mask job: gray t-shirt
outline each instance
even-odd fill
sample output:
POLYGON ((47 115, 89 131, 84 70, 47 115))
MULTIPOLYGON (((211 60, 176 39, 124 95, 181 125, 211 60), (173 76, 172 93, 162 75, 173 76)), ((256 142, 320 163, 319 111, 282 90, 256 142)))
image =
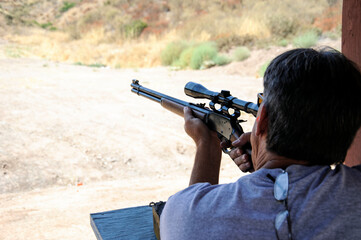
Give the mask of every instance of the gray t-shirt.
POLYGON ((265 239, 312 239, 361 239, 361 166, 350 168, 341 164, 332 169, 327 166, 313 166, 291 165, 285 171, 281 169, 261 169, 253 173, 240 178, 235 183, 216 185, 211 185, 207 183, 201 183, 195 184, 177 193, 169 198, 162 213, 160 223, 161 240, 194 239, 250 239, 254 240, 265 239))

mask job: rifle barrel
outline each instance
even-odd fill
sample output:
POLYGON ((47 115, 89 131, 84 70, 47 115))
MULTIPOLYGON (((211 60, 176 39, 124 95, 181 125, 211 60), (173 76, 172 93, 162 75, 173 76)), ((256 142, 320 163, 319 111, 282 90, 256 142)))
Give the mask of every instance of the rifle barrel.
POLYGON ((136 94, 142 96, 159 103, 162 104, 162 100, 165 99, 169 100, 182 105, 185 106, 189 106, 189 103, 185 101, 166 95, 161 93, 142 86, 140 85, 138 80, 133 80, 131 86, 132 87, 131 91, 136 94))

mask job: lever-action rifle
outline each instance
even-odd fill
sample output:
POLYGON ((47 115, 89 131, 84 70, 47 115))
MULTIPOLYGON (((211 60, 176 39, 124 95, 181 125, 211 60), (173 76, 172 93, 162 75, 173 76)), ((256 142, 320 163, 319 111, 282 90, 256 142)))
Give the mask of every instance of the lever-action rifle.
MULTIPOLYGON (((203 98, 210 99, 209 108, 204 105, 206 104, 197 104, 191 103, 175 98, 166 95, 144 87, 140 85, 138 80, 132 80, 131 89, 132 92, 159 103, 165 108, 183 117, 183 108, 187 107, 191 108, 194 116, 202 120, 210 129, 215 131, 218 133, 218 137, 223 141, 224 140, 233 141, 237 139, 243 134, 243 130, 240 124, 244 120, 238 120, 242 112, 253 114, 253 116, 257 116, 258 104, 242 100, 232 96, 229 91, 223 89, 220 93, 211 91, 200 84, 192 82, 187 83, 184 90, 186 95, 196 98, 203 98), (219 108, 215 107, 219 105, 219 108)), ((229 150, 223 149, 224 153, 229 153, 229 150)))

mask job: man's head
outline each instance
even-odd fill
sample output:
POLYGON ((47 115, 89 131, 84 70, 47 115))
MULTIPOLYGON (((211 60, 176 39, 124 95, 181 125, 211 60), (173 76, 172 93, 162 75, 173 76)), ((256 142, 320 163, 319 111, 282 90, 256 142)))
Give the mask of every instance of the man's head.
POLYGON ((289 158, 308 161, 314 164, 330 164, 342 162, 358 128, 361 124, 361 75, 353 63, 348 60, 340 53, 330 48, 318 51, 311 49, 297 49, 286 52, 275 58, 270 64, 265 73, 264 82, 264 105, 267 112, 268 125, 267 130, 267 150, 282 156, 289 158))

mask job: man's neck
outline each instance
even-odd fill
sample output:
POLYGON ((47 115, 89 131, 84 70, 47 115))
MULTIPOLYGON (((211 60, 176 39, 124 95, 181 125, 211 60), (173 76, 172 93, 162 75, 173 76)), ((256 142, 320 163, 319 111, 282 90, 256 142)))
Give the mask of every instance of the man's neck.
POLYGON ((261 168, 269 168, 267 169, 280 168, 285 169, 289 166, 294 164, 305 165, 309 165, 309 162, 305 161, 296 160, 291 158, 283 157, 269 151, 264 148, 257 154, 257 158, 258 158, 256 163, 254 163, 254 169, 257 170, 261 168))

